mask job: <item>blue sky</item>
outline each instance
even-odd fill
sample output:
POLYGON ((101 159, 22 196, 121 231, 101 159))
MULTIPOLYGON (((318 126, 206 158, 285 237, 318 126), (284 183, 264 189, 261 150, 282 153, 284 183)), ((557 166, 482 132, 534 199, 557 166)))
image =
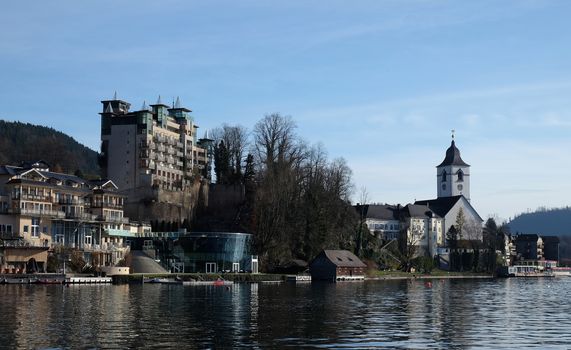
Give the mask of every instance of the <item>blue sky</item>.
POLYGON ((312 143, 323 143, 331 158, 344 157, 353 170, 356 189, 364 186, 373 202, 404 203, 436 197, 435 165, 442 161, 453 128, 464 160, 472 165, 472 203, 484 218, 494 214, 503 219, 540 206, 554 207, 567 206, 571 197, 571 164, 568 153, 571 148, 571 2, 567 1, 145 1, 16 1, 3 4, 0 14, 0 118, 47 125, 67 133, 91 148, 98 149, 100 100, 110 98, 114 91, 138 109, 144 101, 154 102, 160 93, 167 102, 179 95, 183 104, 192 109, 202 131, 227 123, 252 127, 265 113, 278 112, 294 117, 302 137, 312 143))

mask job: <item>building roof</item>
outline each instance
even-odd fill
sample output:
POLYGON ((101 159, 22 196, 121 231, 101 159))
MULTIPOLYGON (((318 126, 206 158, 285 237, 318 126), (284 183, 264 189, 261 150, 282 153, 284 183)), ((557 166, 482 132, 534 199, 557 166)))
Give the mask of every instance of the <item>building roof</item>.
POLYGON ((21 169, 20 167, 19 167, 7 165, 0 165, 0 175, 15 175, 22 170, 21 169))
POLYGON ((323 250, 321 254, 323 254, 334 264, 338 267, 366 267, 366 265, 355 255, 349 251, 345 250, 323 250))
POLYGON ((541 237, 537 234, 521 234, 517 236, 516 237, 516 241, 530 241, 535 242, 541 237))
POLYGON ((544 243, 560 243, 560 238, 557 236, 541 236, 544 243))
POLYGON ((438 215, 434 212, 426 205, 411 204, 407 204, 404 208, 404 212, 409 216, 418 218, 419 217, 428 218, 439 217, 439 215, 438 215))
POLYGON ((452 139, 451 146, 447 149, 445 159, 436 167, 440 167, 452 165, 465 166, 469 166, 469 164, 465 163, 461 158, 459 149, 455 146, 455 141, 453 140, 452 139))
POLYGON ((445 217, 446 215, 463 196, 459 195, 457 196, 445 197, 441 197, 436 199, 424 200, 415 201, 415 205, 427 206, 436 214, 441 217, 445 217))
POLYGON ((386 205, 361 205, 355 206, 355 207, 359 214, 361 209, 363 209, 362 215, 366 218, 370 218, 384 220, 398 220, 398 213, 401 206, 390 205, 384 204, 386 205))

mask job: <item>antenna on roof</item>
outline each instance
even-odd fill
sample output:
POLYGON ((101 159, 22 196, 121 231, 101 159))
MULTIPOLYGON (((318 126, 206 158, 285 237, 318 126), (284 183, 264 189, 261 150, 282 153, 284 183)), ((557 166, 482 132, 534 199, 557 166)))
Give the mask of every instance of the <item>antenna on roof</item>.
POLYGON ((452 129, 451 132, 452 139, 454 142, 455 136, 455 129, 452 129))
POLYGON ((162 104, 161 97, 159 94, 158 99, 156 103, 157 105, 161 105, 162 104))
POLYGON ((181 108, 181 105, 179 97, 177 95, 175 106, 174 104, 174 108, 181 108))
POLYGON ((113 100, 117 100, 117 91, 114 92, 113 100))
POLYGON ((145 99, 141 108, 141 110, 148 110, 148 108, 146 104, 146 103, 145 99))

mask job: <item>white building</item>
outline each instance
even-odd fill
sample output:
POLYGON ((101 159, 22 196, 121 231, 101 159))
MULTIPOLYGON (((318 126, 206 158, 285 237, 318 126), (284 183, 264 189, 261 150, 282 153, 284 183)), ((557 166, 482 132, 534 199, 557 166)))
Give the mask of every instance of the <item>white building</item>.
POLYGON ((365 223, 371 234, 384 241, 395 240, 399 238, 400 232, 400 226, 399 212, 401 208, 400 205, 368 205, 358 206, 357 210, 362 210, 363 219, 365 220, 365 223))
POLYGON ((459 239, 468 240, 475 240, 482 241, 482 225, 483 221, 470 202, 470 166, 462 160, 459 149, 455 146, 455 142, 453 138, 450 148, 447 149, 445 158, 437 167, 437 199, 421 200, 414 202, 418 205, 426 206, 439 216, 444 219, 443 227, 444 237, 451 227, 456 225, 458 216, 461 210, 465 220, 463 231, 463 236, 459 239))
POLYGON ((384 241, 400 240, 401 246, 406 245, 413 245, 417 247, 417 255, 435 256, 437 247, 444 245, 443 224, 443 219, 433 212, 426 206, 409 204, 404 207, 400 205, 370 205, 358 206, 356 210, 361 210, 365 223, 371 234, 384 241))
POLYGON ((427 256, 434 257, 437 253, 437 248, 443 246, 445 242, 443 227, 444 220, 439 216, 430 210, 427 206, 408 204, 402 210, 401 219, 403 230, 403 244, 412 245, 417 246, 417 254, 427 256))

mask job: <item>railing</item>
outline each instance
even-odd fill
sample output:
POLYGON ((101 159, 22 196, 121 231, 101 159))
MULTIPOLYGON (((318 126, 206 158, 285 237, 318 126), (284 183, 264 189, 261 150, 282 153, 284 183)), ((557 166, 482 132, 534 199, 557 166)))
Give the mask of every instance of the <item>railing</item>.
POLYGON ((28 200, 43 201, 50 202, 53 200, 53 196, 46 195, 24 194, 23 193, 21 194, 17 194, 12 196, 12 200, 28 200))
POLYGON ((88 213, 66 213, 65 216, 65 218, 72 219, 78 219, 88 221, 92 221, 96 219, 96 216, 92 214, 88 213))
POLYGON ((13 214, 27 215, 34 216, 47 216, 55 218, 65 218, 65 213, 61 211, 53 210, 42 210, 22 208, 8 208, 7 212, 13 214))
POLYGON ((111 203, 106 202, 96 202, 90 207, 93 208, 106 208, 117 209, 122 210, 124 205, 111 203))
POLYGON ((128 218, 111 217, 111 216, 100 215, 96 217, 96 220, 101 221, 108 222, 119 223, 128 224, 129 222, 128 218))
POLYGON ((85 201, 84 200, 74 199, 70 199, 60 198, 58 201, 59 204, 66 205, 84 205, 85 203, 85 201))
POLYGON ((0 244, 1 246, 6 247, 13 247, 17 248, 24 247, 37 247, 48 248, 48 245, 45 240, 36 239, 34 240, 26 240, 19 237, 16 237, 16 239, 4 239, 0 244))

